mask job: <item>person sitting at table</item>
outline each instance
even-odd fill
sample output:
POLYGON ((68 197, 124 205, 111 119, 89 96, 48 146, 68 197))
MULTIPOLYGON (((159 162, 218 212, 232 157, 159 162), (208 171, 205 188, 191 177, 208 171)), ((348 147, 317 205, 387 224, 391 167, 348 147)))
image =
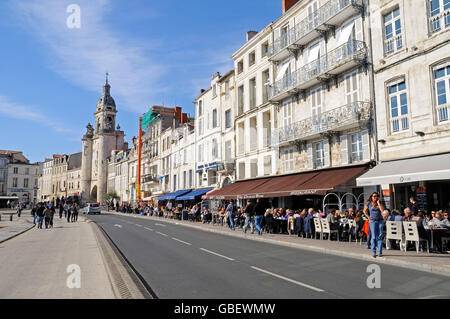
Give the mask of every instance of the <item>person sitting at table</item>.
POLYGON ((448 211, 447 210, 443 212, 443 219, 446 220, 450 222, 449 217, 448 211))
POLYGON ((442 211, 438 211, 432 221, 434 226, 436 227, 440 227, 450 229, 450 223, 448 219, 445 219, 443 214, 442 211))
POLYGON ((287 220, 287 230, 289 235, 290 235, 294 234, 295 222, 294 216, 294 212, 290 209, 288 209, 287 212, 285 220, 286 218, 287 220))
POLYGON ((342 238, 343 225, 340 224, 339 221, 341 213, 341 211, 339 210, 332 209, 326 218, 329 223, 330 227, 330 230, 338 230, 338 237, 341 238, 342 238))
POLYGON ((414 217, 410 208, 408 207, 404 209, 404 217, 403 215, 402 221, 406 221, 408 222, 412 221, 413 216, 414 217))
POLYGON ((295 217, 297 215, 294 215, 295 218, 295 232, 299 238, 300 237, 304 234, 304 218, 305 218, 307 214, 305 209, 303 209, 298 215, 298 217, 295 217))

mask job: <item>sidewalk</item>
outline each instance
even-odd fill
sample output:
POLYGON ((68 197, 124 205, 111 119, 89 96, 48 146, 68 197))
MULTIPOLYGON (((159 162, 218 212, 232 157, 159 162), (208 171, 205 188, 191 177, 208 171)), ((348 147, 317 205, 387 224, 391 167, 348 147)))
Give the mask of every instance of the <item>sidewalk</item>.
POLYGON ((21 234, 31 229, 35 226, 32 221, 34 220, 30 216, 26 217, 23 215, 19 219, 16 215, 11 223, 8 218, 3 218, 0 224, 0 243, 4 243, 3 242, 21 234))
MULTIPOLYGON (((111 256, 105 261, 105 253, 97 234, 94 224, 80 215, 77 223, 69 223, 55 215, 54 228, 48 229, 40 229, 36 227, 21 235, 0 244, 0 298, 8 298, 33 299, 37 298, 48 299, 111 299, 120 298, 113 284, 113 280, 108 263, 116 263, 111 256), (78 265, 80 270, 80 288, 69 288, 67 283, 69 276, 75 274, 73 270, 67 272, 69 265, 78 265)), ((28 211, 23 213, 20 221, 6 222, 7 227, 0 229, 0 235, 4 238, 10 235, 16 235, 27 226, 32 225, 32 218, 28 211)))
POLYGON ((146 216, 109 212, 115 214, 140 218, 162 221, 193 228, 251 240, 259 241, 296 248, 314 251, 321 253, 336 255, 364 260, 379 264, 385 264, 444 275, 450 276, 450 254, 430 254, 423 252, 416 253, 415 251, 402 252, 398 250, 383 250, 383 257, 373 258, 371 252, 363 241, 362 246, 358 243, 352 242, 342 242, 301 238, 295 235, 285 235, 264 233, 260 236, 256 235, 256 229, 254 234, 250 234, 250 228, 245 235, 240 227, 233 231, 226 226, 214 225, 188 221, 183 221, 167 219, 162 217, 146 216))

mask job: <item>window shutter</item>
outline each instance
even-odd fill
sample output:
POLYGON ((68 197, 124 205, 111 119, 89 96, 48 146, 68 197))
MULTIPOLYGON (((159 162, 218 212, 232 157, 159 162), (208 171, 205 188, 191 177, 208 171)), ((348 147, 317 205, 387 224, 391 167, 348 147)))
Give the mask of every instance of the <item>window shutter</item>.
POLYGON ((370 161, 370 147, 369 138, 369 134, 368 130, 366 130, 361 133, 362 135, 363 153, 363 161, 370 161))
POLYGON ((279 29, 274 30, 274 41, 277 41, 281 36, 281 28, 277 28, 279 29))
POLYGON ((309 143, 307 145, 307 168, 309 169, 313 169, 313 150, 312 145, 313 144, 309 143))
POLYGON ((330 165, 330 147, 328 138, 323 141, 324 157, 324 165, 325 167, 329 167, 330 165))
POLYGON ((345 165, 348 164, 349 160, 348 143, 348 135, 343 135, 341 136, 340 137, 341 158, 341 165, 345 165))

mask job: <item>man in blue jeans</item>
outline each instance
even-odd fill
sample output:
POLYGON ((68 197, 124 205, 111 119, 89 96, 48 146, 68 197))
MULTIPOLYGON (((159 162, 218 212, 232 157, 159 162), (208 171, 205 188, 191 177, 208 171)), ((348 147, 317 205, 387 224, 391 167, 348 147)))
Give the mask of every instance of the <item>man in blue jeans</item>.
POLYGON ((234 209, 233 200, 231 200, 226 209, 227 214, 228 212, 229 220, 229 224, 231 229, 233 230, 235 229, 234 224, 234 209))
POLYGON ((256 204, 254 209, 255 213, 255 225, 258 231, 258 235, 261 235, 262 231, 262 222, 265 211, 265 209, 263 205, 260 201, 261 200, 257 199, 256 204))
POLYGON ((248 200, 244 212, 246 218, 245 220, 245 224, 243 228, 244 233, 246 233, 249 224, 250 222, 251 230, 252 235, 254 231, 254 222, 253 218, 254 214, 254 205, 250 202, 252 201, 248 200))

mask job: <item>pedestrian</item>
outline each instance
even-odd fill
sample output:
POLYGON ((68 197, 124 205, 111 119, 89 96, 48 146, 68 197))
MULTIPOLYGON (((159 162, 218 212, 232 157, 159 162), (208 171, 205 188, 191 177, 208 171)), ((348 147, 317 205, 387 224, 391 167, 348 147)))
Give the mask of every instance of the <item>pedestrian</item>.
POLYGON ((259 199, 256 200, 256 205, 254 206, 255 218, 255 227, 256 225, 258 235, 261 236, 262 234, 262 223, 265 212, 265 208, 263 204, 259 201, 261 200, 259 199))
POLYGON ((56 212, 55 208, 53 205, 50 209, 50 219, 49 224, 50 228, 53 228, 53 222, 54 216, 56 212))
POLYGON ((38 229, 42 229, 43 222, 45 214, 44 215, 45 207, 44 205, 40 203, 36 211, 38 218, 38 229))
POLYGON ((49 207, 46 207, 44 211, 45 229, 49 228, 51 217, 51 212, 49 207))
POLYGON ((64 210, 64 206, 62 202, 61 202, 59 206, 59 218, 62 219, 62 217, 64 210))
POLYGON ((67 218, 67 213, 69 209, 69 204, 68 206, 67 202, 65 202, 63 207, 64 213, 64 218, 67 218))
POLYGON ((246 233, 249 223, 250 225, 252 235, 254 232, 254 206, 250 200, 249 201, 248 199, 247 204, 244 210, 245 219, 245 223, 243 228, 243 232, 246 233))
POLYGON ((410 203, 409 208, 411 212, 415 215, 419 214, 418 213, 418 209, 419 211, 418 205, 414 198, 415 197, 410 197, 410 203))
POLYGON ((77 222, 78 216, 78 207, 76 203, 75 202, 73 206, 72 217, 72 222, 77 222))
POLYGON ((364 211, 365 216, 369 219, 369 230, 371 237, 371 244, 372 256, 376 259, 376 252, 378 247, 378 256, 382 258, 383 237, 382 239, 383 231, 383 220, 381 212, 385 210, 380 200, 379 196, 377 192, 373 192, 369 197, 365 206, 364 211))
POLYGON ((35 204, 31 210, 31 214, 33 217, 33 224, 36 225, 36 221, 38 216, 37 215, 37 207, 35 204))
POLYGON ((67 222, 70 223, 71 221, 71 217, 73 210, 73 206, 74 208, 75 203, 73 204, 68 208, 67 213, 67 222))
POLYGON ((233 204, 233 200, 231 200, 227 206, 226 210, 229 216, 229 225, 231 230, 235 230, 234 221, 235 209, 233 204))

